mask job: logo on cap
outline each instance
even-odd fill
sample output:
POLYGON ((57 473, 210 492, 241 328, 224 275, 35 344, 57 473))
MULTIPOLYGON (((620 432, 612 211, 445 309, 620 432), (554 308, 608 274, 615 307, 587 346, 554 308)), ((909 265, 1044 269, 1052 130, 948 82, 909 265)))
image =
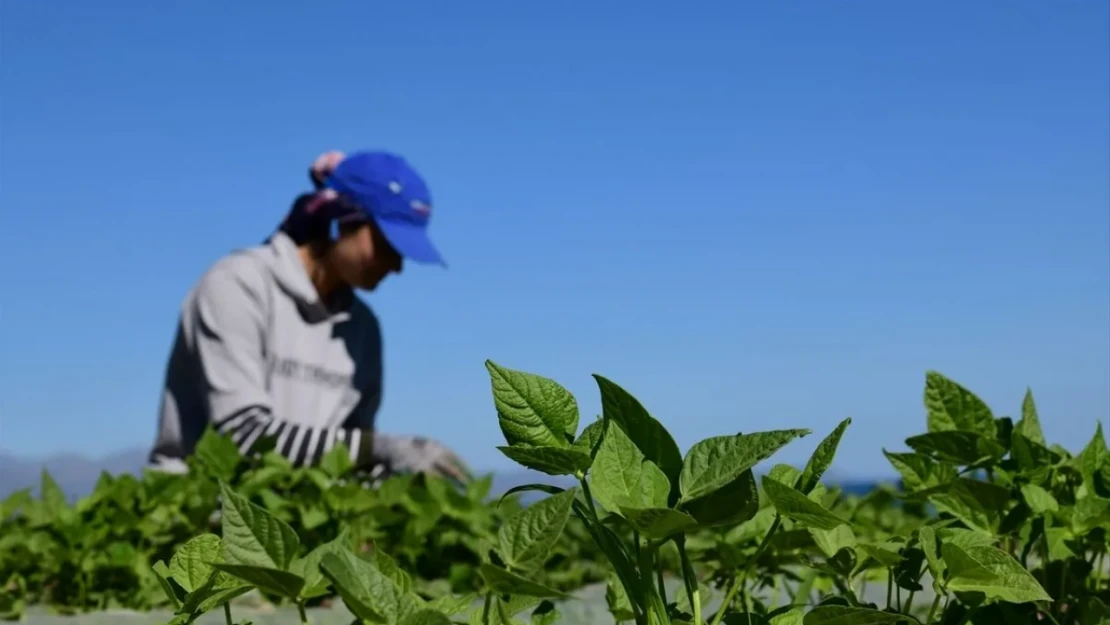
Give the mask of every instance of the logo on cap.
POLYGON ((431 208, 429 205, 422 201, 417 199, 415 199, 410 202, 410 206, 412 210, 420 214, 425 215, 430 214, 431 208))

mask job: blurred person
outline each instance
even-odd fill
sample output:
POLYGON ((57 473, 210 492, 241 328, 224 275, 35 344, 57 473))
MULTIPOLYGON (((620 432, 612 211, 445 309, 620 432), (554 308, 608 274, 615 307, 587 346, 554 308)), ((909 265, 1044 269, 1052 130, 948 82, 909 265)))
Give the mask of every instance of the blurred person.
POLYGON ((257 451, 269 440, 274 449, 297 466, 314 465, 338 442, 346 444, 357 472, 376 481, 396 473, 429 473, 465 482, 471 474, 459 456, 437 441, 417 436, 389 436, 374 431, 382 394, 382 340, 378 318, 353 290, 373 291, 391 273, 400 274, 405 260, 447 266, 427 233, 432 203, 427 183, 405 159, 392 153, 364 151, 347 156, 335 150, 319 156, 308 171, 314 190, 297 197, 279 229, 260 245, 228 254, 209 267, 185 298, 166 370, 155 442, 149 455, 149 469, 186 473, 186 460, 208 425, 231 438, 245 456, 257 451))

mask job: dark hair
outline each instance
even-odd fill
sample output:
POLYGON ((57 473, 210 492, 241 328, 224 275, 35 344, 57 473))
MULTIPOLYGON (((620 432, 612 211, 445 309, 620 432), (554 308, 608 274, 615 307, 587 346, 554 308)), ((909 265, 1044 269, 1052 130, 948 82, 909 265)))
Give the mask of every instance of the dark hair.
POLYGON ((327 224, 326 220, 319 219, 319 215, 313 206, 317 201, 317 192, 300 194, 296 197, 289 211, 278 229, 287 235, 298 245, 302 245, 311 241, 327 238, 327 224))
POLYGON ((363 221, 363 211, 348 198, 323 191, 300 194, 294 201, 287 215, 278 229, 287 235, 298 245, 314 243, 325 244, 330 242, 331 238, 330 228, 333 221, 363 221))

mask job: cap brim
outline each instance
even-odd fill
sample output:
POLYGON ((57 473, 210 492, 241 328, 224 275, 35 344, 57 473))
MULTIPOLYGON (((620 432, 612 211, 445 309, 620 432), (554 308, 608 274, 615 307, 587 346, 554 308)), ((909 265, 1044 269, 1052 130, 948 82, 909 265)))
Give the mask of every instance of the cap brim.
POLYGON ((377 224, 384 236, 403 258, 422 264, 436 264, 446 267, 446 263, 438 250, 428 236, 426 229, 411 223, 378 219, 377 224))

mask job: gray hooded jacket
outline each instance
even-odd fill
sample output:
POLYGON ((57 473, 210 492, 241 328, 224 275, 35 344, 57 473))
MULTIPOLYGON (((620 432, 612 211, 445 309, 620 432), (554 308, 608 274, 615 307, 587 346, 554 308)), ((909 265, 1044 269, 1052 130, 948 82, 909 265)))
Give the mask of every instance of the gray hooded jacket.
POLYGON ((328 310, 321 302, 299 258, 295 243, 280 231, 262 245, 229 254, 210 267, 186 297, 166 371, 156 438, 149 460, 151 467, 174 472, 187 471, 184 459, 193 453, 198 439, 209 424, 232 437, 243 453, 249 453, 263 435, 276 436, 277 451, 298 465, 313 464, 339 440, 349 446, 352 460, 384 454, 388 441, 371 436, 382 394, 382 341, 378 320, 366 304, 351 294, 340 311, 328 310))

